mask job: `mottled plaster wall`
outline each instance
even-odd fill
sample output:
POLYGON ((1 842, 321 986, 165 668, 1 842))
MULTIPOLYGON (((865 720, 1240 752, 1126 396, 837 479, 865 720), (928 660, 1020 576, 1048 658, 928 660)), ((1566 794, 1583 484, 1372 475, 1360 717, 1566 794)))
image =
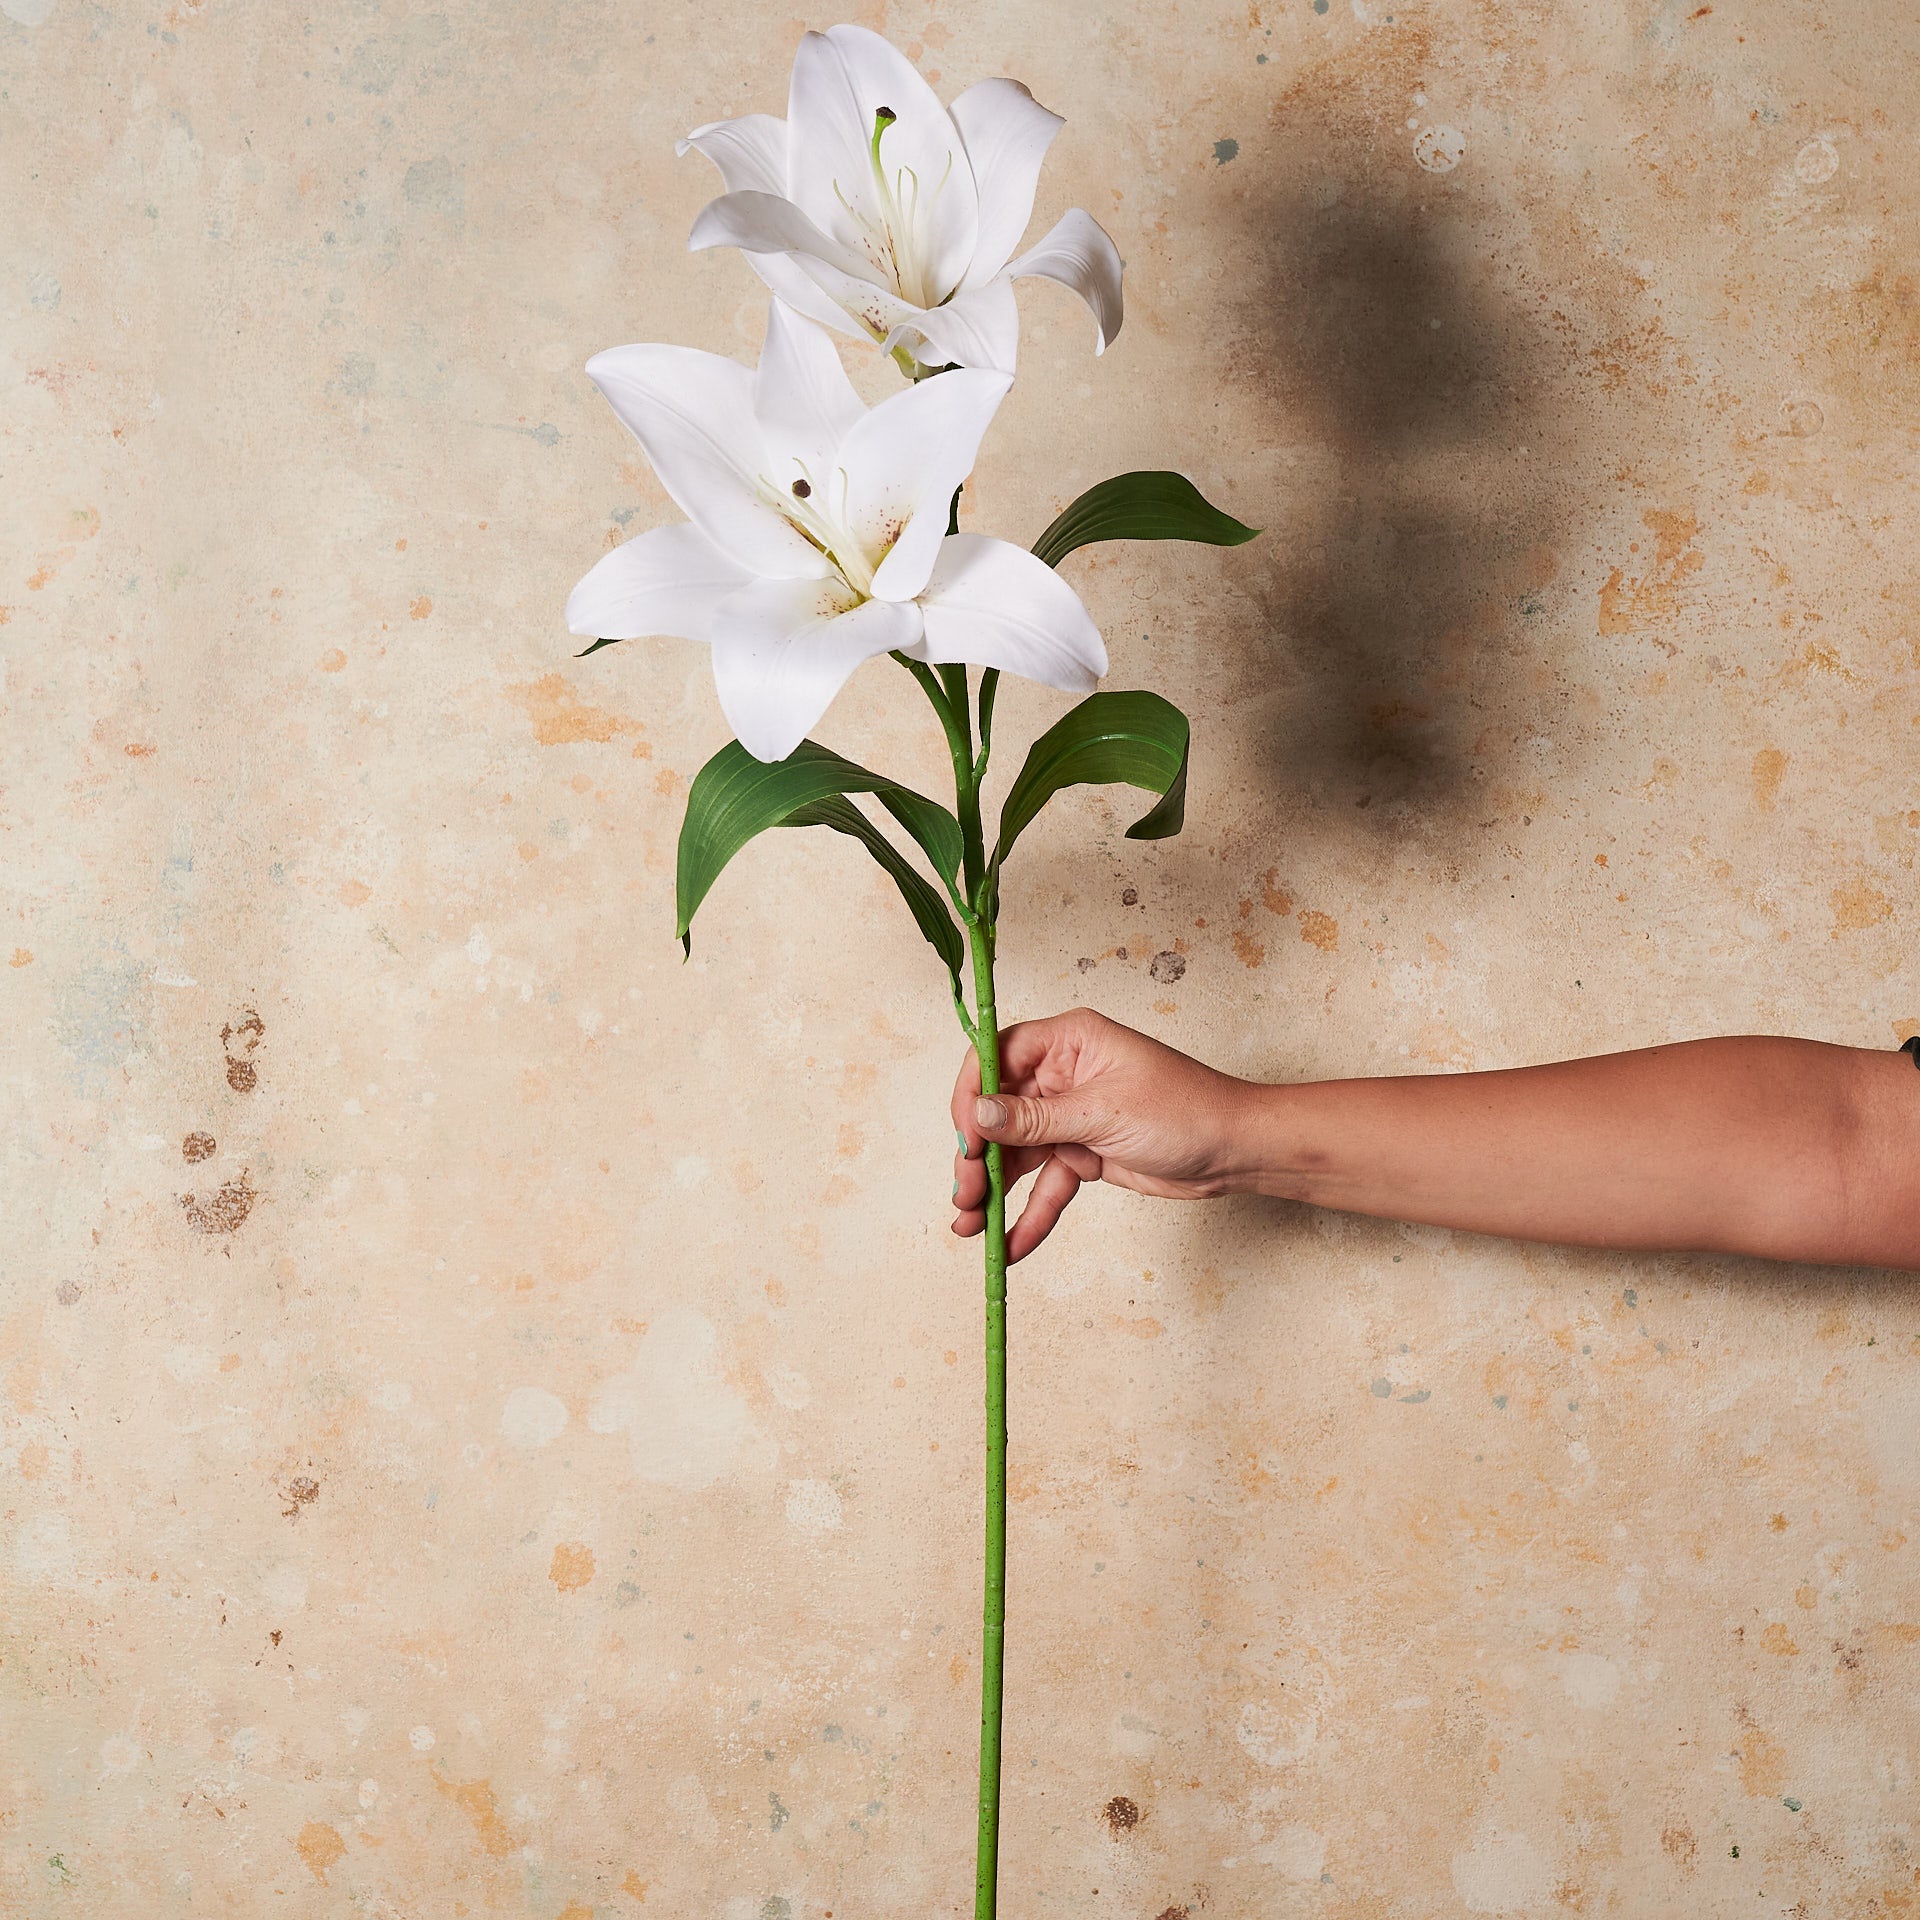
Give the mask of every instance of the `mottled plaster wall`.
MULTIPOLYGON (((0 1330, 0 1912, 853 1920, 969 1911, 979 1373, 976 1256, 943 1235, 955 1038, 935 967, 853 847, 813 834, 756 845, 714 893, 690 967, 671 942, 671 855, 687 780, 725 736, 699 648, 641 643, 576 665, 559 608, 596 553, 672 510, 579 369, 600 346, 653 337, 752 354, 763 308, 739 259, 680 251, 711 177, 671 141, 700 119, 779 103, 801 17, 754 7, 0 3, 0 389, 5 1298, 0 1330)), ((1920 1024, 1915 523, 1920 26, 1897 0, 1505 5, 1377 0, 1086 8, 908 1, 866 12, 952 90, 1006 70, 1067 116, 1039 210, 1088 205, 1128 256, 1129 321, 1103 362, 1067 296, 1027 285, 1023 379, 983 459, 973 523, 1028 538, 1078 486, 1132 464, 1181 465, 1268 535, 1238 552, 1115 547, 1070 563, 1127 683, 1179 697, 1197 727, 1188 832, 1144 847, 1087 794, 1031 835, 1008 888, 1003 1002, 1018 1014, 1084 1001, 1253 1074, 1440 1071, 1751 1027, 1887 1047, 1920 1024)), ((1909 1915, 1920 1909, 1920 1300, 1892 1277, 1548 1251, 1244 1202, 1186 1211, 1095 1193, 1016 1282, 1007 1914, 1040 1916, 1909 1915)), ((881 665, 857 679, 826 736, 932 783, 940 760, 910 683, 881 665)), ((1010 686, 1000 708, 1008 757, 1061 703, 1010 686)))

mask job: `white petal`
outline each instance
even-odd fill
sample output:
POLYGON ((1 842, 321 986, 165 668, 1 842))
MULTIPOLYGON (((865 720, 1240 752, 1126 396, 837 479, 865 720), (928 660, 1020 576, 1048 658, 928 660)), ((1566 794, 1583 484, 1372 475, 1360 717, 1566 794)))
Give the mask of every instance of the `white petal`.
POLYGON ((1122 262, 1110 237, 1091 216, 1078 208, 1069 210, 1037 245, 1010 263, 1005 272, 1011 277, 1034 275, 1052 278, 1076 291, 1093 311, 1099 330, 1098 351, 1103 351, 1118 334, 1122 323, 1122 262))
POLYGON ((780 253, 745 252, 744 259, 775 296, 799 314, 833 330, 852 337, 871 340, 871 334, 805 272, 796 256, 780 253))
POLYGON ((923 365, 988 369, 1011 376, 1015 368, 1018 343, 1018 312, 1010 280, 1004 275, 930 310, 907 309, 894 323, 883 342, 887 351, 903 343, 923 365))
POLYGON ((717 166, 727 192, 753 190, 782 195, 786 192, 787 130, 784 122, 767 114, 752 114, 729 120, 717 121, 698 128, 677 143, 676 152, 682 156, 690 149, 697 150, 717 166))
POLYGON ((1069 692, 1089 692, 1109 667, 1098 630, 1072 588, 1055 571, 1023 548, 985 536, 962 534, 944 540, 921 601, 926 633, 916 656, 931 663, 966 662, 1000 669, 1069 692))
POLYGON ((962 284, 962 291, 983 284, 999 272, 1013 252, 1029 222, 1042 160, 1064 120, 1038 104, 1024 85, 1008 79, 988 79, 964 91, 952 103, 949 111, 964 141, 975 179, 979 202, 978 229, 973 261, 962 284))
POLYGON ((839 455, 847 485, 846 503, 834 502, 839 520, 858 539, 869 564, 877 564, 871 591, 882 600, 911 600, 925 586, 947 528, 952 496, 971 471, 983 434, 1012 381, 1005 375, 965 369, 933 377, 894 395, 862 417, 842 445, 839 455))
POLYGON ((767 457, 752 405, 753 374, 731 359, 683 347, 647 344, 612 349, 594 356, 585 369, 641 445, 671 497, 720 549, 753 574, 771 577, 819 577, 828 563, 763 495, 758 479, 767 457))
POLYGON ((754 577, 726 556, 694 525, 683 521, 643 532, 607 553, 574 588, 565 607, 568 627, 572 634, 614 639, 667 635, 702 641, 711 640, 714 610, 725 597, 748 583, 754 577))
POLYGON ((724 193, 701 210, 688 237, 690 251, 721 245, 737 246, 751 253, 784 253, 816 256, 846 272, 863 270, 863 260, 818 226, 796 203, 778 194, 761 190, 724 193))
POLYGON ((932 304, 956 288, 973 259, 978 225, 978 198, 964 144, 945 108, 912 64, 878 34, 856 26, 843 25, 802 36, 790 82, 787 194, 820 225, 865 258, 885 285, 896 286, 894 273, 874 235, 884 212, 871 149, 878 108, 887 107, 896 117, 882 135, 879 161, 898 198, 918 197, 914 226, 925 258, 927 286, 897 289, 932 304))
POLYGON ((844 370, 830 338, 819 327, 794 315, 777 300, 770 303, 766 335, 755 383, 755 408, 769 456, 768 476, 776 488, 787 488, 803 473, 815 490, 821 488, 829 477, 840 443, 866 411, 844 370))
POLYGON ((713 665, 719 700, 737 738, 757 759, 770 762, 786 758, 818 721, 853 671, 865 660, 889 649, 914 646, 921 630, 918 607, 869 599, 851 606, 852 595, 838 582, 760 581, 747 586, 722 603, 714 620, 713 665))
MULTIPOLYGON (((854 324, 849 328, 875 342, 888 342, 898 324, 916 318, 921 310, 868 278, 845 271, 826 260, 810 254, 796 253, 785 256, 817 290, 817 297, 829 300, 854 324)), ((763 261, 777 257, 763 254, 752 257, 763 261)))

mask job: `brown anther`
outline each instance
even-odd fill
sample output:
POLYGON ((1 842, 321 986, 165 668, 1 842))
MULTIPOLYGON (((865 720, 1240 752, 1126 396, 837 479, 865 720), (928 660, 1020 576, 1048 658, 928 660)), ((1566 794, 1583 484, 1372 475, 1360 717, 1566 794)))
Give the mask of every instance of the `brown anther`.
POLYGON ((811 495, 811 487, 806 479, 797 479, 792 483, 791 490, 796 497, 804 500, 811 495))

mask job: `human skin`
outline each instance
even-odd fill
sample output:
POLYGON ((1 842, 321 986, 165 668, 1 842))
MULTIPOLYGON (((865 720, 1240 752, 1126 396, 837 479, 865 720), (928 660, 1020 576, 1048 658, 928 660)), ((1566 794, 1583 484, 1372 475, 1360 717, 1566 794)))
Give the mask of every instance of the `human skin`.
POLYGON ((964 1238, 982 1232, 987 1184, 982 1142, 1002 1142, 1009 1181, 1038 1176, 1007 1242, 1011 1262, 1040 1245, 1083 1183, 1098 1180, 1158 1197, 1198 1199, 1238 1192, 1518 1239, 1624 1249, 1716 1251, 1803 1262, 1920 1269, 1920 1075, 1911 1056, 1780 1037, 1715 1038, 1504 1071, 1264 1085, 1230 1076, 1094 1012, 1078 1011, 1008 1027, 1001 1035, 1002 1095, 980 1101, 977 1061, 969 1054, 953 1091, 953 1117, 966 1149, 956 1156, 953 1231, 964 1238))

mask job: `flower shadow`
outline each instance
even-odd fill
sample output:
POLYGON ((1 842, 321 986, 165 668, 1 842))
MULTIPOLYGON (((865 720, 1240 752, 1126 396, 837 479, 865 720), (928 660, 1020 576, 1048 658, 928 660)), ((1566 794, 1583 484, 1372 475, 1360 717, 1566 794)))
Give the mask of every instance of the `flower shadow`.
POLYGON ((1235 349, 1257 434, 1280 463, 1272 542, 1248 587, 1261 620, 1250 668, 1268 694, 1257 752, 1271 791, 1293 817, 1316 806, 1385 834, 1443 833, 1454 855, 1471 855, 1467 824, 1492 824, 1491 791, 1529 781, 1515 761, 1526 754, 1569 604, 1561 570, 1587 516, 1568 467, 1589 435, 1594 398, 1570 334, 1542 297, 1502 269, 1497 243, 1514 211, 1381 161, 1356 135, 1324 128, 1311 175, 1296 170, 1245 205, 1249 262, 1235 349))

